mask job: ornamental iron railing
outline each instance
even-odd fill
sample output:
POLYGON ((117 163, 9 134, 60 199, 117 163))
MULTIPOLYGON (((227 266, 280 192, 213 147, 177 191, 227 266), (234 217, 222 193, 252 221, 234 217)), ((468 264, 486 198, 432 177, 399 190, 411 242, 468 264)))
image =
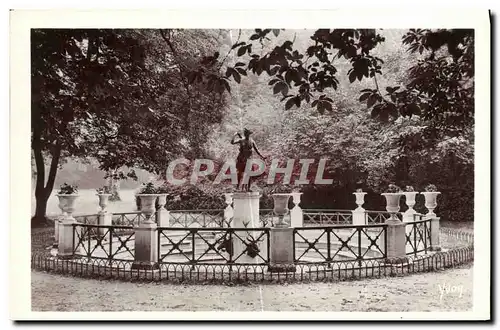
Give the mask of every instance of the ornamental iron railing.
MULTIPOLYGON (((276 283, 302 281, 337 281, 398 276, 419 273, 426 273, 459 266, 474 261, 473 233, 451 228, 440 228, 441 238, 450 244, 445 251, 414 256, 410 255, 388 263, 383 259, 376 259, 356 261, 342 261, 331 263, 319 262, 297 263, 295 271, 290 271, 286 267, 283 271, 269 272, 266 265, 256 264, 248 265, 240 264, 208 264, 200 263, 196 264, 184 263, 180 264, 163 262, 153 271, 148 268, 132 267, 136 261, 130 259, 124 260, 109 260, 109 258, 79 258, 64 259, 47 252, 53 241, 54 228, 40 230, 36 228, 31 234, 32 247, 31 260, 31 269, 86 278, 113 279, 128 281, 150 281, 174 283, 218 283, 222 284, 247 282, 276 283)), ((81 233, 82 237, 99 237, 99 231, 91 229, 89 234, 81 233)), ((87 226, 80 224, 75 224, 75 228, 87 226)), ((103 226, 97 226, 102 232, 103 226)))
POLYGON ((120 226, 136 226, 141 222, 145 220, 146 216, 140 211, 134 211, 136 212, 118 213, 113 213, 112 222, 113 225, 120 226))
POLYGON ((99 216, 95 214, 91 214, 93 215, 75 215, 74 218, 78 223, 89 225, 97 225, 99 221, 99 216))
POLYGON ((295 263, 314 262, 332 263, 332 262, 349 260, 356 261, 378 259, 386 258, 387 225, 380 225, 353 226, 319 227, 312 227, 294 228, 293 250, 295 263))
POLYGON ((414 218, 423 219, 410 222, 405 223, 405 233, 406 239, 405 243, 406 247, 406 254, 408 255, 412 254, 416 256, 418 253, 427 252, 431 246, 431 219, 424 219, 420 216, 414 218))
POLYGON ((384 211, 372 211, 366 210, 365 213, 365 224, 380 224, 385 223, 385 221, 389 219, 394 215, 398 219, 402 221, 403 220, 403 216, 401 212, 392 213, 384 211))
POLYGON ((230 218, 227 222, 224 218, 224 209, 201 209, 197 210, 173 210, 169 211, 170 217, 170 226, 174 227, 179 226, 184 228, 195 227, 200 227, 204 228, 209 227, 226 227, 230 226, 230 218))
POLYGON ((133 227, 123 226, 113 226, 91 225, 75 223, 73 226, 73 256, 78 257, 105 259, 110 261, 123 260, 134 260, 134 247, 135 233, 133 227))
POLYGON ((158 241, 158 257, 160 263, 179 264, 249 264, 253 265, 258 264, 264 265, 269 263, 269 228, 229 228, 225 227, 203 228, 183 228, 157 227, 158 241))
POLYGON ((352 210, 343 210, 321 209, 303 209, 303 224, 306 226, 312 225, 313 226, 339 225, 350 225, 353 221, 352 214, 352 210))

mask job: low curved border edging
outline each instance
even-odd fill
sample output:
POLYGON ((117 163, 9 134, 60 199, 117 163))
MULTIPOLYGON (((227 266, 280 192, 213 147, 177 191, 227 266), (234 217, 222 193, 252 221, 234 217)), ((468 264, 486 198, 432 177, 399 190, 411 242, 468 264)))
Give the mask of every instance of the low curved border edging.
POLYGON ((32 244, 31 269, 78 277, 100 279, 115 279, 127 281, 163 282, 178 283, 270 283, 293 282, 328 281, 341 281, 400 276, 417 273, 433 272, 455 267, 472 262, 474 258, 473 233, 447 228, 441 228, 441 232, 446 235, 451 236, 465 243, 465 246, 438 252, 431 255, 414 257, 408 256, 399 260, 392 260, 390 264, 386 263, 382 260, 369 260, 360 262, 354 261, 341 261, 329 264, 319 263, 297 264, 295 272, 287 271, 272 273, 265 271, 265 266, 218 265, 160 264, 158 269, 131 269, 132 261, 123 261, 115 262, 115 267, 110 269, 108 260, 92 259, 85 263, 77 263, 73 260, 55 259, 45 247, 49 245, 53 235, 50 231, 32 234, 32 244))

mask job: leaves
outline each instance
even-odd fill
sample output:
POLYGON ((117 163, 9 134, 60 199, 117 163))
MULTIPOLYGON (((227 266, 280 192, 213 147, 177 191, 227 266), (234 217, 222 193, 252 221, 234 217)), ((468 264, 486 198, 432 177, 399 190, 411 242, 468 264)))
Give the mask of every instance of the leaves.
POLYGON ((246 47, 240 47, 238 50, 237 55, 239 56, 243 56, 247 51, 246 47))
POLYGON ((290 98, 285 104, 285 109, 288 110, 294 105, 296 104, 295 100, 294 98, 290 98))
POLYGON ((289 88, 288 86, 285 82, 281 81, 280 81, 274 85, 273 89, 273 93, 276 94, 280 93, 281 92, 285 97, 288 93, 289 88))

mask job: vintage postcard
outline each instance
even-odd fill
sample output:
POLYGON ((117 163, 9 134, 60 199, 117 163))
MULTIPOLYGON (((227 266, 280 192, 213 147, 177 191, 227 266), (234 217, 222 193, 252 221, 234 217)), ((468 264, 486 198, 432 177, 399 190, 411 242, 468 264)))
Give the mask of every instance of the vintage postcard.
POLYGON ((490 320, 490 188, 490 13, 486 10, 386 10, 336 10, 309 11, 137 10, 51 10, 44 11, 14 10, 10 12, 11 116, 11 196, 10 231, 11 318, 15 320, 381 320, 490 320))

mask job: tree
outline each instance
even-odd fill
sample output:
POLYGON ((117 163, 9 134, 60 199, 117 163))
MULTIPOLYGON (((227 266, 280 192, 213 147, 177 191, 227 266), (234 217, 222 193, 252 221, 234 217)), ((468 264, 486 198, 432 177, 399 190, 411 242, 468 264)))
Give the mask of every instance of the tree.
MULTIPOLYGON (((311 36, 314 45, 304 46, 300 39, 288 37, 269 48, 269 44, 284 33, 277 31, 256 29, 245 42, 238 41, 232 48, 241 59, 227 68, 227 76, 236 83, 245 84, 238 75, 248 75, 250 79, 267 72, 271 92, 279 96, 289 112, 284 119, 278 119, 281 129, 274 132, 272 141, 268 141, 270 151, 274 157, 315 158, 330 156, 333 160, 327 170, 336 180, 335 187, 346 187, 341 195, 348 196, 358 181, 379 193, 392 181, 402 185, 415 185, 418 190, 428 183, 436 183, 447 196, 463 196, 444 200, 444 219, 470 218, 473 208, 470 190, 473 178, 473 54, 473 30, 440 30, 414 29, 401 34, 399 44, 390 52, 378 50, 386 43, 384 33, 373 30, 317 30, 311 36), (381 122, 371 121, 370 117, 381 119, 381 122), (311 106, 317 111, 312 113, 311 106)), ((256 97, 266 94, 259 90, 256 97)), ((268 99, 259 103, 273 103, 268 99)))
POLYGON ((274 93, 282 96, 286 109, 306 103, 311 103, 320 113, 333 110, 332 106, 333 100, 324 93, 328 89, 338 89, 337 66, 341 60, 348 61, 351 67, 347 73, 350 83, 368 78, 374 79, 375 89, 364 89, 359 99, 370 107, 372 116, 386 121, 391 117, 418 115, 430 120, 437 126, 459 126, 468 125, 473 117, 473 81, 474 37, 473 30, 460 29, 448 30, 410 29, 403 37, 402 42, 414 53, 427 55, 409 70, 410 81, 403 86, 387 87, 382 93, 377 82, 377 76, 382 75, 384 61, 379 57, 373 55, 373 50, 386 39, 374 29, 318 29, 310 37, 313 43, 305 51, 294 48, 294 40, 286 40, 282 44, 260 54, 264 42, 279 35, 280 30, 264 29, 256 29, 248 41, 235 43, 232 48, 243 60, 226 68, 226 75, 239 83, 241 75, 245 75, 249 72, 259 75, 265 72, 271 77, 269 82, 274 93))
MULTIPOLYGON (((140 30, 78 30, 34 29, 31 34, 32 96, 32 146, 36 167, 36 211, 32 223, 44 221, 47 201, 53 189, 57 168, 63 158, 71 156, 95 157, 99 162, 101 169, 107 171, 119 169, 124 166, 137 167, 159 172, 173 155, 202 147, 193 140, 198 127, 186 125, 193 117, 205 122, 204 131, 210 124, 220 120, 225 101, 224 96, 211 93, 202 85, 191 84, 183 73, 186 67, 197 65, 210 69, 211 64, 202 53, 175 53, 176 31, 140 30), (51 163, 46 180, 44 165, 47 159, 51 163), (179 113, 188 113, 189 117, 180 118, 179 113)), ((213 51, 216 38, 209 41, 207 49, 213 51)), ((120 177, 135 176, 133 171, 125 174, 120 172, 120 177)), ((202 34, 198 40, 207 43, 202 34)))

